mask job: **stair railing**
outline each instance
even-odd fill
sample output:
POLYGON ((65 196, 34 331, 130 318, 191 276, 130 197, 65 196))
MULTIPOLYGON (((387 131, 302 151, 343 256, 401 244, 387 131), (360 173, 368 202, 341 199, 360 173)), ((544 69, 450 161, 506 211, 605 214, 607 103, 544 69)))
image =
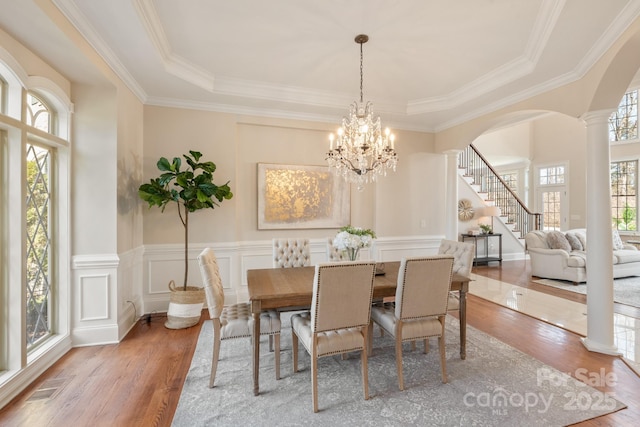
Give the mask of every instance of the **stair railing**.
POLYGON ((533 212, 528 208, 471 143, 459 156, 459 167, 465 170, 466 176, 472 176, 474 184, 480 186, 479 192, 487 193, 487 199, 493 201, 495 206, 499 207, 503 217, 507 217, 506 224, 514 224, 513 233, 519 233, 522 239, 529 231, 542 229, 542 214, 533 212))

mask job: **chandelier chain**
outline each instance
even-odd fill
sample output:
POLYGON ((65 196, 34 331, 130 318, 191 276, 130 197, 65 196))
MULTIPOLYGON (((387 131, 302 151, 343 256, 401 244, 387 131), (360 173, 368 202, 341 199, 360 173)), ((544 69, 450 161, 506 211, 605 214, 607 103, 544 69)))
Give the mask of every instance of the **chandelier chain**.
POLYGON ((360 93, 360 103, 363 103, 363 52, 363 42, 360 42, 360 93))

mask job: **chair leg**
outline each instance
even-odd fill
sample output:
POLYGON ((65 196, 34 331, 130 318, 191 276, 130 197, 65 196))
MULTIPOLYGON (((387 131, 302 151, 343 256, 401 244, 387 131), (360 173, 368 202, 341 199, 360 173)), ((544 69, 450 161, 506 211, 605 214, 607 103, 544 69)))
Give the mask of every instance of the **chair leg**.
POLYGON ((438 338, 440 354, 440 359, 442 374, 442 382, 447 383, 448 381, 446 367, 446 362, 445 339, 445 316, 443 316, 439 319, 442 326, 442 330, 440 335, 438 338))
POLYGON ((369 399, 369 395, 368 374, 368 365, 367 352, 364 347, 361 353, 362 375, 363 385, 364 399, 367 400, 369 399))
POLYGON ((276 333, 274 337, 275 345, 275 364, 276 380, 280 380, 280 333, 276 333))
POLYGON ((416 341, 414 340, 415 341, 411 341, 411 351, 415 351, 416 349, 416 341))
POLYGON ((424 343, 424 354, 427 354, 429 351, 429 339, 427 338, 425 338, 424 343))
POLYGON ((293 367, 293 371, 295 374, 298 370, 298 338, 295 331, 293 329, 291 334, 292 338, 292 353, 293 367))
POLYGON ((367 329, 367 344, 366 342, 368 356, 371 356, 372 352, 372 348, 373 330, 373 321, 370 321, 370 322, 367 329))
POLYGON ((402 365, 402 342, 401 335, 397 333, 395 346, 396 354, 396 360, 398 380, 399 389, 404 390, 403 372, 402 365))
POLYGON ((213 319, 213 350, 211 370, 210 376, 209 387, 213 389, 216 374, 219 357, 219 353, 221 340, 220 336, 220 323, 219 319, 213 319))
POLYGON ((446 363, 445 342, 444 335, 442 335, 438 337, 440 353, 440 359, 442 374, 442 381, 443 383, 447 383, 448 381, 446 369, 446 363))
POLYGON ((317 359, 314 354, 311 357, 311 371, 312 379, 311 377, 312 385, 312 393, 313 407, 314 413, 318 413, 318 403, 317 370, 317 359))
POLYGON ((269 351, 272 352, 274 351, 273 344, 273 335, 269 335, 268 340, 269 338, 269 351))

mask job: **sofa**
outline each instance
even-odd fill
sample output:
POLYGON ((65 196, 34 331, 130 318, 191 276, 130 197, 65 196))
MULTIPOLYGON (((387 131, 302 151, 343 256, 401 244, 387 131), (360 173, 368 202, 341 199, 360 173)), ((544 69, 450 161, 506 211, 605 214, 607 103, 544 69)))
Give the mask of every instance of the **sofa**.
MULTIPOLYGON (((525 237, 525 250, 529 253, 531 268, 531 275, 537 277, 570 281, 576 284, 587 281, 586 251, 587 247, 586 236, 586 229, 573 229, 565 232, 540 230, 530 231, 525 237)), ((621 240, 618 233, 615 229, 612 236, 614 249, 612 254, 614 278, 633 276, 640 276, 640 253, 635 246, 626 244, 621 240)))

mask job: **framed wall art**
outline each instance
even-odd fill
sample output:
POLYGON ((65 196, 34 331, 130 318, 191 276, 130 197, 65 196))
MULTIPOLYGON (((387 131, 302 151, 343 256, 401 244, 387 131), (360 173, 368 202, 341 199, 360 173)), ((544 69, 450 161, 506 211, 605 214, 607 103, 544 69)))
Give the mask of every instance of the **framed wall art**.
POLYGON ((343 180, 333 174, 326 166, 285 165, 258 163, 258 229, 299 229, 322 228, 339 228, 350 223, 350 186, 343 180))

